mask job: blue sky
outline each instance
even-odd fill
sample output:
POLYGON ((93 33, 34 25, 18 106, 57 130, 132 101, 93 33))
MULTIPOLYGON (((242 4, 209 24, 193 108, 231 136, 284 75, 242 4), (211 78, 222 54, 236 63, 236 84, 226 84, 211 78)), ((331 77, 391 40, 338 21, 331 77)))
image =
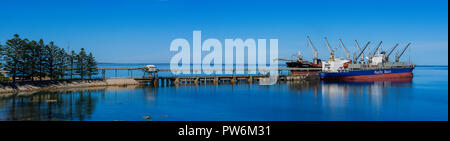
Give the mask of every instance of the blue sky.
MULTIPOLYGON (((270 0, 250 1, 228 0, 202 1, 198 0, 186 1, 179 0, 121 1, 107 0, 103 1, 95 0, 70 0, 58 1, 42 0, 36 1, 14 0, 0 0, 0 39, 1 45, 15 33, 27 38, 37 40, 43 38, 47 41, 53 41, 61 47, 66 47, 69 42, 71 49, 85 48, 94 54, 99 62, 136 63, 167 63, 175 53, 169 51, 170 42, 176 38, 184 38, 192 40, 192 30, 201 30, 203 40, 207 38, 216 38, 224 42, 224 38, 275 38, 279 39, 279 57, 287 58, 299 50, 308 59, 312 58, 312 51, 307 45, 306 35, 310 35, 318 51, 320 58, 326 59, 329 54, 322 37, 328 37, 332 46, 338 46, 341 37, 346 45, 352 52, 356 51, 354 44, 355 39, 362 44, 368 41, 372 41, 372 47, 381 40, 384 42, 382 49, 389 49, 396 43, 400 43, 401 48, 412 41, 411 49, 403 59, 407 61, 409 54, 414 63, 421 65, 448 65, 448 0, 431 0, 417 1, 413 0, 399 1, 368 0, 362 1, 300 1, 270 0)), ((342 49, 338 49, 337 56, 344 56, 342 49)))

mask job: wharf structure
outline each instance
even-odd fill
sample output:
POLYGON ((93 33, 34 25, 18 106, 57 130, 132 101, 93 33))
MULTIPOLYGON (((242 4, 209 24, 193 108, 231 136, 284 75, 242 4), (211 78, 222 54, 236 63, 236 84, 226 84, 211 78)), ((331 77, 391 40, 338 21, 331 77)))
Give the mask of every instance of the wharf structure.
MULTIPOLYGON (((270 77, 266 74, 248 74, 242 75, 238 74, 234 74, 217 75, 213 74, 209 75, 183 75, 163 76, 159 76, 157 72, 169 72, 174 70, 166 69, 158 69, 157 71, 147 72, 145 67, 136 67, 132 68, 98 68, 101 72, 102 79, 106 79, 106 71, 114 71, 117 78, 117 70, 128 70, 130 73, 130 77, 140 83, 145 84, 150 84, 156 86, 165 86, 185 84, 198 84, 211 83, 215 84, 224 83, 236 83, 245 82, 250 83, 257 82, 261 79, 270 77), (144 71, 144 76, 133 76, 133 71, 144 71)), ((313 79, 319 79, 318 75, 311 75, 307 73, 303 75, 294 74, 282 74, 281 71, 306 71, 304 72, 313 71, 321 71, 321 68, 278 68, 278 82, 283 81, 295 81, 313 79)), ((201 70, 190 69, 190 71, 195 72, 200 72, 201 70)), ((187 71, 185 70, 176 70, 177 71, 187 71)), ((232 70, 235 71, 243 71, 241 70, 232 70)), ((249 71, 246 68, 245 71, 249 71)))

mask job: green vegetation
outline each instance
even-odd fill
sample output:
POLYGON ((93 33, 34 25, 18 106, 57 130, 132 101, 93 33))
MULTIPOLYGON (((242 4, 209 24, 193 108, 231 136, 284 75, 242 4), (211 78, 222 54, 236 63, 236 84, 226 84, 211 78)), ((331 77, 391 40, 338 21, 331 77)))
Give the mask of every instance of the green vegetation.
MULTIPOLYGON (((98 74, 97 64, 91 52, 88 56, 83 47, 78 54, 74 51, 68 52, 62 48, 59 47, 52 42, 46 45, 41 38, 37 43, 37 41, 20 38, 16 33, 13 38, 6 41, 5 45, 0 45, 0 69, 8 74, 12 82, 27 80, 35 81, 36 80, 55 80, 68 78, 72 79, 76 76, 80 76, 78 78, 84 79, 87 77, 92 80, 92 76, 98 74)), ((8 79, 5 75, 0 75, 0 81, 3 82, 8 79)))

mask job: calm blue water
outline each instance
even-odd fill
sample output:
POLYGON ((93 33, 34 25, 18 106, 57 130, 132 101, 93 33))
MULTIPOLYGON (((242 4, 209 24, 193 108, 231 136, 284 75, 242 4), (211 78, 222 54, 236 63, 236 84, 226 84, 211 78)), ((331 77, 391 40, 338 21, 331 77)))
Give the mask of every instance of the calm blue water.
POLYGON ((350 83, 339 83, 315 81, 292 83, 282 83, 270 86, 261 86, 256 83, 252 84, 245 83, 239 84, 199 85, 163 87, 140 86, 136 87, 101 87, 85 89, 73 89, 53 91, 43 91, 34 93, 6 94, 0 95, 0 120, 113 120, 135 120, 142 121, 151 120, 155 121, 202 120, 278 120, 298 121, 359 120, 441 120, 448 121, 448 67, 417 67, 414 71, 415 77, 411 80, 384 82, 350 83), (151 119, 144 119, 143 116, 151 116, 151 119))

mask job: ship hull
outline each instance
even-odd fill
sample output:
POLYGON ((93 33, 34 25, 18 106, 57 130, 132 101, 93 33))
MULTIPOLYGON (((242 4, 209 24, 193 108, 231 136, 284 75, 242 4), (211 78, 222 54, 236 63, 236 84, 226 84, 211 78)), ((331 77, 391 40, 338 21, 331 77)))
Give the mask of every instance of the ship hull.
POLYGON ((288 62, 286 63, 287 67, 292 68, 321 68, 321 65, 319 64, 310 64, 298 62, 288 62))
POLYGON ((412 78, 413 76, 412 70, 415 68, 397 68, 395 69, 384 69, 364 70, 358 70, 342 72, 319 72, 319 76, 321 79, 332 80, 350 80, 348 81, 357 80, 383 80, 387 79, 406 78, 412 78))

